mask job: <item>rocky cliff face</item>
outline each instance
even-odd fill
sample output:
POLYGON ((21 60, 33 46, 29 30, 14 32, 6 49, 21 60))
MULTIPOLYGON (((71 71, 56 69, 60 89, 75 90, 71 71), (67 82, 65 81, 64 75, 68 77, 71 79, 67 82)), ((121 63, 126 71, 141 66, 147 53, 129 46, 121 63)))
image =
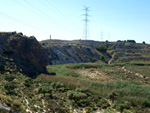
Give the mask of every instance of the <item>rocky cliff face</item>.
POLYGON ((59 64, 74 63, 90 62, 94 62, 95 61, 100 60, 100 57, 102 54, 96 50, 97 49, 87 47, 79 46, 57 46, 53 47, 48 47, 44 48, 46 49, 49 60, 49 65, 59 64))
POLYGON ((37 75, 39 73, 46 73, 46 67, 48 63, 48 59, 46 55, 45 51, 38 42, 35 38, 36 37, 27 37, 22 35, 22 33, 18 33, 12 32, 14 33, 0 33, 0 61, 1 71, 6 70, 4 71, 15 72, 19 71, 21 72, 31 76, 33 75, 37 75))

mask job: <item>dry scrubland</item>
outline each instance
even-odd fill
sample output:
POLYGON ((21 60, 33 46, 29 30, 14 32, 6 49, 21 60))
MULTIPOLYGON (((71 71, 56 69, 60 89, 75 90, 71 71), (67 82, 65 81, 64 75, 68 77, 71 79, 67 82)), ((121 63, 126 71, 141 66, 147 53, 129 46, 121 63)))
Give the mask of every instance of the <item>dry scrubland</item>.
POLYGON ((48 66, 47 69, 51 75, 41 74, 36 78, 32 79, 26 76, 19 73, 15 74, 1 74, 0 83, 0 101, 5 102, 9 109, 17 110, 23 112, 31 111, 36 112, 54 112, 63 113, 68 112, 68 113, 76 111, 78 112, 82 112, 84 111, 88 113, 102 111, 108 113, 114 113, 118 112, 129 113, 142 113, 142 112, 146 113, 150 112, 150 69, 149 71, 150 62, 130 62, 126 63, 106 64, 100 61, 93 63, 82 63, 72 64, 58 65, 48 66))
POLYGON ((141 43, 137 43, 133 40, 112 42, 101 42, 77 40, 78 41, 71 41, 49 40, 38 43, 34 36, 29 37, 25 36, 21 33, 12 32, 4 33, 0 33, 0 112, 5 113, 9 112, 16 113, 36 112, 41 113, 84 113, 82 112, 91 113, 99 112, 110 113, 150 113, 150 48, 149 44, 141 43), (51 65, 52 64, 60 64, 58 65, 51 65), (46 67, 47 63, 49 66, 46 67), (86 63, 91 62, 93 63, 86 63))

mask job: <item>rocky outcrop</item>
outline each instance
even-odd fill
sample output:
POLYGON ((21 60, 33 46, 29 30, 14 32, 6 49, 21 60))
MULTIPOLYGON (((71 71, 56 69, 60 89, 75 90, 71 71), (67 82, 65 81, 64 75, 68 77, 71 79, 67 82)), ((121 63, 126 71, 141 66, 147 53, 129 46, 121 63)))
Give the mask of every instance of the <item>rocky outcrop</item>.
POLYGON ((48 59, 46 55, 45 51, 38 42, 35 37, 27 37, 25 36, 21 33, 17 33, 13 32, 15 33, 0 33, 0 60, 1 72, 3 67, 4 71, 15 72, 19 71, 28 75, 33 76, 38 74, 39 73, 46 73, 46 67, 48 63, 48 59))
POLYGON ((100 60, 100 56, 103 55, 96 50, 97 49, 87 47, 79 46, 57 46, 53 47, 48 47, 44 48, 46 49, 49 60, 49 65, 59 64, 74 63, 90 62, 94 62, 95 61, 100 60))

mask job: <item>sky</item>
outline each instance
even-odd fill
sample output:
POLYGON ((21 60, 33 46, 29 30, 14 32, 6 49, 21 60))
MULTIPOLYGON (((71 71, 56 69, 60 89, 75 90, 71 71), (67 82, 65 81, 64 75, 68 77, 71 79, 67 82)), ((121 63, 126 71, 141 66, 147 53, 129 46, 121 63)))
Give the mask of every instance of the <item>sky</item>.
POLYGON ((49 39, 50 35, 52 39, 71 40, 85 40, 84 35, 85 21, 84 23, 85 15, 84 17, 85 12, 84 8, 89 7, 88 15, 91 15, 87 18, 91 21, 88 22, 88 40, 103 41, 131 40, 135 40, 136 42, 141 43, 144 41, 147 43, 150 43, 150 0, 0 0, 0 32, 10 32, 14 31, 21 32, 25 35, 30 36, 35 36, 39 41, 49 39))

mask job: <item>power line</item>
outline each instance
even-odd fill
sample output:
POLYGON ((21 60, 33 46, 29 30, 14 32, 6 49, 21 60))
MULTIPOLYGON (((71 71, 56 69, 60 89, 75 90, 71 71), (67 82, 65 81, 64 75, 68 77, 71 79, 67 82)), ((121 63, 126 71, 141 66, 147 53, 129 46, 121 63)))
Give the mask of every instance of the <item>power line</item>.
MULTIPOLYGON (((59 22, 58 23, 56 19, 54 19, 46 13, 39 8, 35 6, 26 0, 23 1, 28 5, 26 5, 21 3, 16 0, 14 2, 20 5, 25 8, 25 9, 30 11, 31 12, 35 13, 39 15, 40 14, 42 18, 46 20, 49 19, 53 19, 58 25, 63 27, 64 29, 68 31, 68 30, 76 34, 80 34, 78 33, 74 30, 71 30, 69 25, 69 27, 67 26, 65 26, 59 22), (27 7, 30 6, 32 7, 27 7), (47 18, 44 18, 45 17, 47 18)), ((12 21, 16 21, 14 22, 20 23, 26 26, 37 30, 43 32, 47 34, 49 34, 49 33, 41 29, 40 29, 37 27, 31 25, 18 19, 8 15, 4 13, 0 12, 1 16, 2 16, 12 21)), ((43 4, 44 6, 44 3, 43 4)), ((46 5, 45 6, 46 8, 46 5)))
MULTIPOLYGON (((46 0, 46 2, 52 6, 55 10, 56 12, 57 10, 57 14, 61 16, 64 16, 62 17, 66 19, 66 17, 63 12, 62 14, 62 11, 61 11, 51 3, 50 4, 49 0, 46 0)), ((50 7, 48 7, 43 3, 44 6, 48 8, 50 7)), ((40 2, 42 3, 41 0, 40 2)))
MULTIPOLYGON (((43 11, 31 4, 25 0, 24 0, 26 3, 35 9, 39 12, 44 16, 50 18, 55 21, 56 21, 56 20, 48 15, 43 11)), ((58 23, 58 22, 57 21, 57 23, 58 23)))
POLYGON ((1 16, 2 14, 3 16, 8 18, 9 19, 22 24, 27 26, 28 27, 32 28, 33 29, 37 29, 35 30, 41 31, 45 33, 49 33, 47 32, 46 32, 43 30, 38 28, 26 23, 15 18, 8 15, 4 13, 0 12, 1 16))
MULTIPOLYGON (((30 11, 32 11, 28 8, 30 7, 27 7, 23 4, 22 4, 16 0, 14 0, 15 4, 16 2, 17 4, 22 6, 26 9, 30 11)), ((36 11, 32 10, 34 13, 38 13, 36 11)))
MULTIPOLYGON (((66 26, 65 26, 61 23, 59 22, 55 19, 46 14, 46 13, 33 5, 25 0, 24 0, 26 3, 35 9, 43 15, 48 18, 52 19, 53 20, 58 24, 64 28, 69 30, 70 31, 74 33, 76 31, 71 31, 71 29, 66 26)), ((46 7, 44 4, 43 5, 46 7)), ((41 2, 40 1, 40 3, 41 3, 41 2)))
POLYGON ((88 23, 89 21, 88 16, 89 18, 88 12, 90 11, 89 8, 90 7, 86 7, 82 10, 85 10, 85 14, 83 14, 85 17, 86 18, 82 21, 84 21, 84 26, 83 37, 86 41, 88 37, 88 31, 89 33, 88 28, 88 23))
MULTIPOLYGON (((60 16, 62 16, 59 18, 64 18, 66 20, 67 19, 65 15, 64 16, 64 12, 63 14, 62 12, 59 8, 55 7, 52 3, 51 4, 49 0, 45 0, 45 2, 49 3, 45 5, 42 1, 37 1, 39 2, 44 6, 49 9, 50 7, 47 6, 48 4, 53 7, 53 10, 60 16)), ((74 31, 73 29, 73 32, 70 28, 70 26, 69 27, 67 26, 61 25, 66 28, 70 31, 74 33, 76 32, 76 34, 79 34, 79 31, 74 31)), ((76 23, 73 23, 74 22, 68 24, 72 25, 73 24, 74 24, 74 28, 75 26, 78 30, 80 28, 76 26, 76 23)), ((71 22, 71 20, 67 20, 67 22, 71 22)))

